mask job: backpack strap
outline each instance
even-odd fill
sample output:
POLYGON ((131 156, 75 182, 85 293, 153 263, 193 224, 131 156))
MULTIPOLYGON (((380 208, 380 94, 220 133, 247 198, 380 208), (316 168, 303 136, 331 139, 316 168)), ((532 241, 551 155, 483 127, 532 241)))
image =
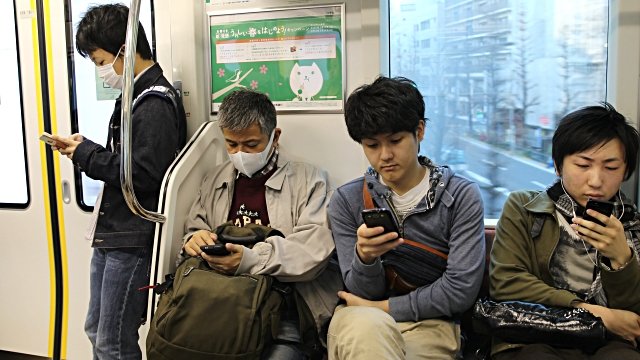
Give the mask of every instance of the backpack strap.
POLYGON ((176 97, 172 90, 168 87, 159 85, 155 85, 148 88, 144 90, 133 100, 132 105, 132 112, 135 111, 136 106, 140 103, 142 99, 146 98, 148 96, 158 96, 163 98, 169 101, 173 105, 175 114, 177 119, 179 119, 179 115, 178 104, 176 97))
MULTIPOLYGON (((180 115, 180 109, 178 103, 178 96, 173 89, 165 86, 159 85, 154 85, 144 90, 133 100, 132 104, 132 108, 131 112, 133 113, 138 105, 142 102, 142 100, 149 96, 157 96, 162 98, 168 101, 172 104, 174 111, 175 117, 178 123, 178 134, 185 134, 187 129, 184 129, 185 124, 183 124, 182 118, 180 115)), ((177 156, 181 148, 178 148, 175 155, 177 156)), ((181 144, 180 147, 185 144, 181 144)))
POLYGON ((369 192, 367 184, 366 179, 363 179, 363 200, 365 208, 366 209, 371 209, 375 208, 372 197, 369 192))
MULTIPOLYGON (((448 255, 436 249, 421 243, 411 240, 404 238, 404 243, 410 246, 418 248, 431 253, 446 260, 448 259, 448 255)), ((366 179, 363 179, 363 200, 365 209, 371 209, 375 208, 375 206, 371 195, 368 189, 368 185, 367 184, 366 179)))

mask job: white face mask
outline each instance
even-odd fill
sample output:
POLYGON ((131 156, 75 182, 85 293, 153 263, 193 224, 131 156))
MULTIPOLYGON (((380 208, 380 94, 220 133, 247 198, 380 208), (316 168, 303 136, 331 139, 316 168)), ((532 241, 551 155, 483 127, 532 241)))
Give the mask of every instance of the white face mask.
POLYGON ((120 54, 121 50, 120 49, 112 63, 103 65, 101 66, 97 66, 98 75, 107 85, 113 89, 122 89, 123 85, 123 79, 122 75, 118 75, 114 70, 113 65, 118 58, 120 54))
POLYGON ((230 159, 236 169, 241 173, 249 177, 250 177, 267 164, 271 150, 272 144, 274 139, 275 129, 271 134, 269 142, 263 151, 259 153, 247 153, 239 151, 233 154, 229 154, 230 159))

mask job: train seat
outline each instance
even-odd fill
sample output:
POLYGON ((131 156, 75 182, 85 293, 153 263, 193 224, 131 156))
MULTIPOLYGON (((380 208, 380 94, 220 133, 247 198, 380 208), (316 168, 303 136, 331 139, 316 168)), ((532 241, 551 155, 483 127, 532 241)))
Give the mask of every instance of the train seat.
MULTIPOLYGON (((463 339, 462 359, 481 359, 486 357, 490 344, 490 337, 476 333, 473 329, 472 322, 472 308, 464 313, 461 320, 461 327, 463 339)), ((491 249, 495 236, 495 228, 492 226, 485 226, 484 234, 485 240, 485 267, 483 271, 483 278, 481 287, 478 295, 476 299, 484 298, 489 296, 489 266, 491 249)))
MULTIPOLYGON (((150 284, 163 283, 165 274, 174 273, 176 266, 176 256, 181 249, 184 232, 184 224, 191 206, 197 195, 200 184, 204 176, 215 166, 228 159, 219 125, 215 122, 205 122, 194 134, 168 170, 163 181, 158 207, 158 211, 166 216, 166 222, 157 224, 153 249, 150 284)), ((155 296, 150 296, 149 302, 148 315, 152 315, 155 308, 155 296)))
MULTIPOLYGON (((166 215, 166 222, 156 224, 156 230, 152 258, 150 284, 163 283, 165 275, 175 272, 177 255, 181 248, 184 231, 184 224, 190 208, 198 193, 198 189, 204 176, 216 166, 227 159, 227 155, 221 132, 216 122, 205 122, 196 132, 168 170, 163 181, 158 208, 158 212, 166 215)), ((487 338, 474 332, 471 323, 471 309, 463 314, 461 326, 464 334, 462 359, 474 359, 478 355, 474 353, 487 344, 487 338)), ((481 289, 478 298, 488 296, 489 289, 488 282, 489 257, 495 234, 495 229, 490 226, 485 226, 486 260, 481 289)), ((152 318, 158 296, 152 295, 149 299, 147 319, 152 318)), ((140 342, 143 347, 150 321, 146 321, 141 330, 140 342)))

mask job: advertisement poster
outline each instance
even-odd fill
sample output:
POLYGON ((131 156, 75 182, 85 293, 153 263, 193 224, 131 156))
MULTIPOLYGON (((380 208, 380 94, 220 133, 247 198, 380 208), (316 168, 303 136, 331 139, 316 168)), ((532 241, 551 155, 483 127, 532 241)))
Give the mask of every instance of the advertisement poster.
POLYGON ((210 16, 211 76, 211 92, 212 112, 217 112, 220 104, 226 95, 239 88, 247 88, 262 92, 268 95, 278 110, 296 110, 341 111, 343 107, 344 80, 343 75, 343 6, 323 6, 319 7, 267 11, 252 13, 210 16))

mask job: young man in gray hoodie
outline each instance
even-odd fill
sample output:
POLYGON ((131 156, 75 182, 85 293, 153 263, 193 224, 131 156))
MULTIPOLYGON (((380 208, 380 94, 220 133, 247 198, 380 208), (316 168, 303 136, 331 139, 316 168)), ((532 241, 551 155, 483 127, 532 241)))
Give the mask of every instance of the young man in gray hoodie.
POLYGON ((417 154, 425 133, 424 100, 414 82, 405 78, 378 77, 372 84, 364 85, 354 91, 346 102, 345 117, 349 135, 360 144, 371 166, 364 175, 340 187, 331 198, 328 212, 341 270, 346 289, 337 294, 346 302, 335 311, 328 333, 329 359, 399 359, 410 358, 453 359, 460 348, 460 328, 457 320, 462 313, 473 305, 481 284, 485 258, 485 244, 483 230, 483 205, 478 185, 455 174, 448 167, 437 165, 429 159, 417 154), (397 228, 388 232, 381 226, 367 227, 363 222, 362 211, 369 208, 387 208, 397 228))

